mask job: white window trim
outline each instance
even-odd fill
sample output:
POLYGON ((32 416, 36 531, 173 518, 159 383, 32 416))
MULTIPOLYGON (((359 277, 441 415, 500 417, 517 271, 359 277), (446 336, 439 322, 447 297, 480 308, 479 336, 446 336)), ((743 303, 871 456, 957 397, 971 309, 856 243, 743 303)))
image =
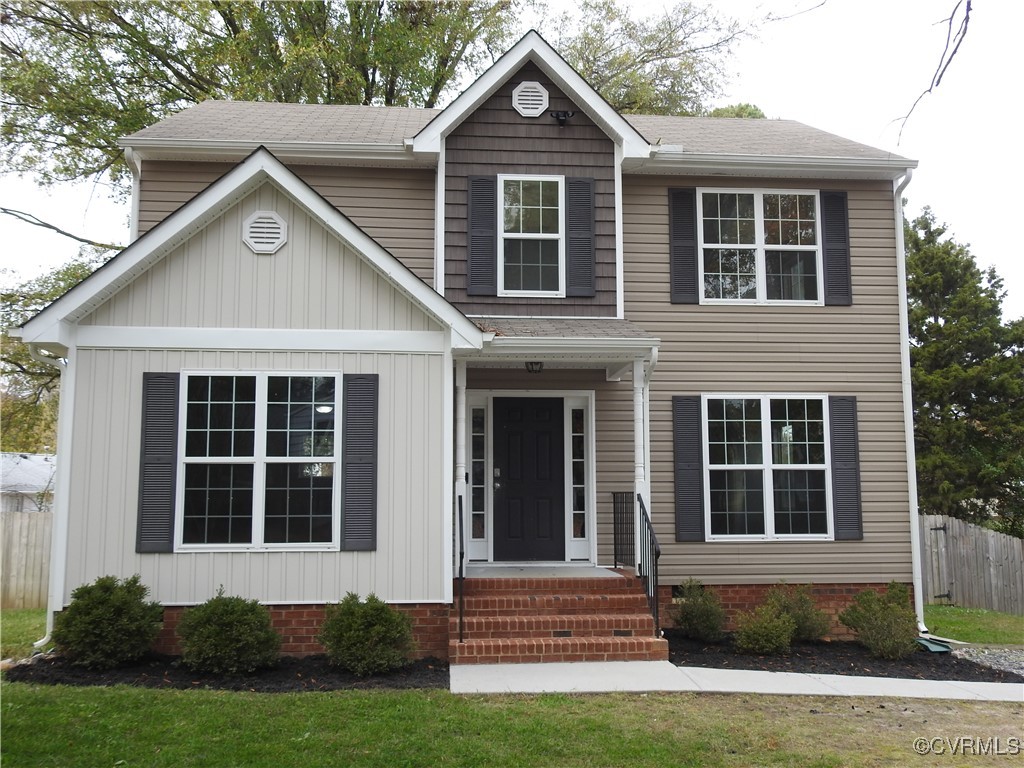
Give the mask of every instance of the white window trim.
POLYGON ((340 548, 341 459, 342 373, 338 371, 284 371, 220 370, 181 370, 178 411, 178 454, 176 458, 175 552, 283 551, 294 552, 336 551, 340 548), (185 457, 188 380, 190 376, 221 376, 242 377, 251 376, 256 378, 256 401, 254 455, 250 457, 185 457), (247 544, 187 544, 183 542, 185 468, 187 464, 207 464, 211 463, 253 465, 252 542, 247 544), (335 379, 335 427, 334 454, 329 457, 267 457, 266 452, 268 378, 272 376, 295 377, 331 377, 335 379), (267 463, 324 463, 333 462, 335 468, 332 487, 332 538, 330 542, 306 543, 264 543, 265 470, 267 463))
POLYGON ((697 261, 700 304, 717 305, 824 306, 823 250, 820 194, 818 189, 732 188, 702 187, 696 189, 697 205, 697 226, 698 248, 697 261), (767 246, 764 241, 764 219, 763 198, 765 194, 780 194, 813 195, 815 199, 816 246, 767 246), (755 198, 755 244, 704 244, 704 238, 703 193, 724 194, 753 194, 755 198), (730 248, 755 250, 756 299, 741 299, 709 298, 704 295, 704 248, 730 248), (784 300, 767 298, 766 271, 766 250, 778 250, 814 252, 816 262, 817 300, 784 300))
POLYGON ((723 393, 706 393, 701 395, 701 418, 704 514, 705 540, 709 542, 815 541, 834 541, 834 507, 832 483, 831 444, 828 395, 823 393, 789 392, 727 392, 723 393), (760 399, 762 403, 762 453, 764 461, 760 464, 744 464, 728 465, 731 470, 760 469, 765 471, 764 494, 765 535, 712 535, 711 530, 710 462, 709 456, 708 401, 719 399, 760 399), (771 460, 770 401, 785 399, 821 400, 823 409, 825 461, 824 465, 777 465, 771 460), (773 483, 771 473, 776 468, 794 468, 823 469, 825 474, 827 530, 825 534, 775 534, 773 483))
POLYGON ((566 211, 565 176, 529 175, 497 175, 497 178, 497 262, 497 297, 508 297, 564 298, 566 287, 566 211), (553 181, 558 183, 559 211, 559 231, 557 235, 538 233, 504 233, 504 201, 503 186, 505 181, 553 181), (558 241, 559 286, 557 291, 540 291, 506 290, 504 286, 504 242, 506 238, 511 239, 536 240, 554 240, 558 241))

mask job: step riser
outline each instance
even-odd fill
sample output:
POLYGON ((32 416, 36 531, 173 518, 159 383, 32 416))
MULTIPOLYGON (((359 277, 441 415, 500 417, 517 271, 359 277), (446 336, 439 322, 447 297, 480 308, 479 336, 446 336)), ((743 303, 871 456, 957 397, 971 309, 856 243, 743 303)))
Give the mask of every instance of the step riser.
POLYGON ((450 662, 458 664, 539 663, 592 661, 647 661, 668 659, 668 643, 665 639, 609 638, 567 638, 542 640, 530 639, 511 640, 505 639, 468 641, 464 643, 452 641, 449 647, 450 662))
MULTIPOLYGON (((643 585, 637 578, 617 578, 565 579, 504 579, 474 578, 466 579, 463 583, 463 593, 467 596, 484 596, 534 594, 585 594, 604 595, 643 592, 643 585)), ((457 595, 459 587, 457 579, 454 587, 457 595)))
MULTIPOLYGON (((464 639, 501 638, 603 637, 614 636, 639 637, 654 637, 653 618, 649 615, 593 616, 564 616, 517 616, 469 617, 464 621, 463 634, 464 639)), ((459 622, 456 616, 450 620, 450 637, 457 637, 459 632, 459 622)))
MULTIPOLYGON (((646 598, 641 594, 607 596, 593 595, 555 595, 496 597, 474 597, 465 599, 465 615, 469 616, 602 614, 615 613, 642 613, 648 610, 646 598)), ((457 600, 454 611, 458 612, 457 600)))

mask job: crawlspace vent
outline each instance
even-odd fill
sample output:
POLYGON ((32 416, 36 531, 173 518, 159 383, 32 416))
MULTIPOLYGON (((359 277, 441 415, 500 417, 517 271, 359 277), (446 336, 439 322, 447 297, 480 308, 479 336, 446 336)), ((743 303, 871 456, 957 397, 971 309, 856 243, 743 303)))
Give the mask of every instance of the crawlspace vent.
POLYGON ((256 254, 272 254, 279 250, 285 243, 287 239, 287 224, 275 211, 258 211, 246 219, 243 225, 243 242, 256 254))
POLYGON ((533 81, 524 81, 515 87, 512 96, 513 107, 524 117, 538 117, 547 109, 549 97, 548 92, 540 83, 533 81))

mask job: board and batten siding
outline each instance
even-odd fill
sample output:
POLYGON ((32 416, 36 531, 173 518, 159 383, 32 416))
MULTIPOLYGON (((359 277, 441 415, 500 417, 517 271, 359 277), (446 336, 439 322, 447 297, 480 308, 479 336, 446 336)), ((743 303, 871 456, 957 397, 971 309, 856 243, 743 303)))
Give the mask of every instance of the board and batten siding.
POLYGON ((152 591, 151 598, 165 604, 195 604, 209 599, 222 584, 226 593, 270 603, 318 603, 338 601, 350 590, 364 596, 371 591, 391 602, 440 602, 450 581, 450 563, 444 562, 443 519, 451 511, 443 507, 444 355, 423 353, 264 352, 200 350, 117 350, 83 349, 72 360, 77 369, 70 478, 71 496, 66 580, 62 588, 65 604, 74 588, 106 574, 128 576, 137 572, 152 591), (362 552, 243 552, 144 554, 135 553, 143 372, 193 369, 232 371, 329 371, 380 374, 377 550, 362 552))
POLYGON ((269 181, 238 203, 211 224, 174 250, 85 318, 82 325, 235 328, 326 329, 405 331, 440 331, 440 327, 389 281, 269 181), (274 254, 254 254, 241 239, 244 220, 257 210, 275 210, 288 225, 286 244, 274 254))
POLYGON ((533 63, 524 66, 445 138, 445 297, 466 314, 579 316, 583 317, 616 316, 614 145, 604 132, 533 63), (557 175, 595 179, 595 296, 554 299, 514 297, 474 296, 467 295, 467 181, 470 176, 489 176, 500 174, 525 175, 557 175), (523 81, 537 81, 549 91, 549 108, 537 118, 522 117, 512 106, 512 90, 523 81), (549 115, 553 111, 571 111, 575 113, 563 127, 549 115))
MULTIPOLYGON (((433 285, 434 263, 434 219, 435 171, 431 169, 408 169, 373 167, 289 164, 289 168, 370 236, 401 261, 427 284, 433 285)), ((138 233, 142 235, 235 166, 229 163, 170 161, 144 161, 140 183, 138 233)))
POLYGON ((658 364, 651 383, 651 483, 653 520, 663 548, 660 564, 663 583, 676 583, 691 576, 712 584, 827 581, 845 583, 911 581, 909 497, 901 383, 898 278, 892 189, 887 182, 854 182, 635 176, 624 177, 625 317, 661 340, 658 364), (712 392, 801 392, 856 396, 859 422, 864 538, 860 541, 828 542, 674 542, 672 396, 712 392), (844 189, 849 195, 853 306, 706 306, 669 303, 668 188, 703 186, 793 189, 844 189))

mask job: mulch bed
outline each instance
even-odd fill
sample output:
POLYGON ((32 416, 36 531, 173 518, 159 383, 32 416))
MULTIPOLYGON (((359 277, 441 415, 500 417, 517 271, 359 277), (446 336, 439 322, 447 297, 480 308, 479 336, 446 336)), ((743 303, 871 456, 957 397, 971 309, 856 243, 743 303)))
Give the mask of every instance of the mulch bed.
MULTIPOLYGON (((181 665, 177 656, 150 655, 134 664, 112 670, 94 671, 72 665, 55 653, 36 657, 33 662, 15 665, 3 674, 7 680, 27 683, 84 686, 132 685, 141 687, 175 689, 215 689, 274 693, 280 692, 327 691, 354 689, 447 689, 449 685, 449 663, 436 659, 419 660, 401 670, 389 674, 362 678, 329 666, 325 656, 283 657, 275 668, 238 676, 198 675, 181 665)), ((918 679, 1013 683, 1024 682, 1023 676, 988 667, 948 654, 932 653, 922 650, 903 660, 893 661, 875 659, 862 647, 852 642, 796 643, 788 654, 780 656, 753 656, 736 653, 728 639, 721 644, 707 644, 682 637, 678 630, 665 630, 670 647, 670 659, 675 665, 684 666, 918 679)))
POLYGON ((873 658, 864 647, 854 642, 842 641, 794 644, 788 654, 777 656, 754 656, 737 653, 728 638, 720 644, 709 644, 683 637, 678 630, 666 629, 665 634, 670 646, 670 659, 675 665, 730 669, 916 679, 979 682, 1015 683, 1024 681, 1021 675, 988 667, 947 653, 933 653, 923 649, 900 661, 873 658))

